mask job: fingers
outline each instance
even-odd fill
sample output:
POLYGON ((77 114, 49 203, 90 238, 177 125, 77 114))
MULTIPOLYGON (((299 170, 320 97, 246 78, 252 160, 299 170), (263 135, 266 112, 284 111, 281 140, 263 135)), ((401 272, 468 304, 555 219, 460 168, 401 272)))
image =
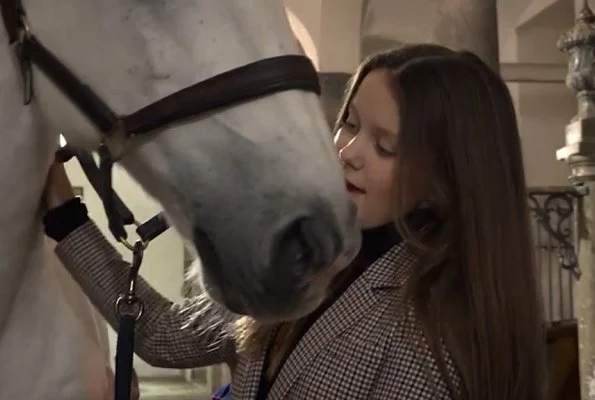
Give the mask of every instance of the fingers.
POLYGON ((72 199, 74 195, 73 189, 64 167, 62 163, 55 163, 51 165, 48 175, 46 187, 45 198, 47 207, 51 209, 58 207, 72 199))

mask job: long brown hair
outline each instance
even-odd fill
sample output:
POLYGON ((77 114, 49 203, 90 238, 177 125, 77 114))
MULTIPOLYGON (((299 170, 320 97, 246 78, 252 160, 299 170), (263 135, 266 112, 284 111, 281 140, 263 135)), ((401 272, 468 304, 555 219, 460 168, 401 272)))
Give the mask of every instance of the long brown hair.
POLYGON ((420 237, 399 217, 396 224, 404 238, 420 255, 420 264, 410 281, 409 296, 416 310, 416 316, 440 365, 445 365, 440 349, 445 344, 461 375, 458 397, 470 400, 535 400, 544 398, 546 382, 546 362, 542 311, 533 259, 521 146, 514 107, 508 90, 501 78, 476 56, 468 52, 455 52, 437 45, 413 45, 372 56, 363 63, 353 77, 337 122, 338 129, 345 120, 349 103, 367 73, 378 68, 392 71, 392 88, 400 113, 395 196, 398 210, 409 211, 423 203, 434 209, 440 220, 440 230, 430 237, 420 237))

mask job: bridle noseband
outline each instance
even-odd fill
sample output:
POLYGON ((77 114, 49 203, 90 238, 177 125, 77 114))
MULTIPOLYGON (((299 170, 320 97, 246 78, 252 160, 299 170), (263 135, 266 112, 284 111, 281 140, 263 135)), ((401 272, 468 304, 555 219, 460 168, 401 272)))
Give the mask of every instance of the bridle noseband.
POLYGON ((130 274, 130 283, 126 293, 116 300, 116 312, 120 319, 116 364, 116 400, 129 400, 134 325, 142 313, 142 304, 135 294, 134 288, 143 253, 149 242, 169 228, 161 213, 142 224, 136 222, 134 216, 113 190, 111 175, 114 160, 105 142, 115 137, 123 140, 153 132, 174 123, 178 123, 224 107, 232 106, 261 97, 288 90, 300 90, 320 94, 318 75, 311 62, 307 57, 299 55, 287 55, 263 59, 220 74, 178 91, 128 115, 118 115, 88 86, 82 82, 49 50, 37 39, 28 24, 21 0, 0 0, 0 10, 9 41, 13 47, 22 72, 24 88, 24 102, 27 106, 33 98, 33 66, 37 67, 101 133, 102 141, 98 151, 101 160, 98 167, 90 153, 66 146, 58 151, 58 160, 65 161, 75 156, 90 182, 102 200, 109 224, 109 228, 115 238, 133 252, 130 274), (128 243, 125 225, 137 225, 136 233, 141 237, 135 244, 128 243), (123 304, 129 307, 126 313, 122 308, 123 304))

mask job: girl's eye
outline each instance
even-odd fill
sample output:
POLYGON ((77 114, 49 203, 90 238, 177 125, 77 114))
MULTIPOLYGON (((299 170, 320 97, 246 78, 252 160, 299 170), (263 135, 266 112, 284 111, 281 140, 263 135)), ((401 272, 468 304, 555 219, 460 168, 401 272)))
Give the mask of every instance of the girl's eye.
POLYGON ((389 146, 381 144, 380 142, 376 142, 376 145, 375 145, 377 153, 382 157, 392 157, 396 155, 396 153, 394 149, 389 147, 389 146))

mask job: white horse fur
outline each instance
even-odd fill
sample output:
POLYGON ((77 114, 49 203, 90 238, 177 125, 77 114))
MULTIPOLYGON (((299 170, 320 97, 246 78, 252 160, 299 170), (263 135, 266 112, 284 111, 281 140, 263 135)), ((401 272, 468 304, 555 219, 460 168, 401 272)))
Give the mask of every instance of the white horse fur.
MULTIPOLYGON (((163 206, 177 230, 200 250, 199 231, 208 237, 219 260, 216 264, 203 261, 200 282, 213 299, 236 312, 273 320, 306 314, 320 303, 334 270, 327 268, 334 258, 351 256, 357 245, 353 216, 326 122, 315 94, 289 91, 235 106, 161 130, 150 141, 126 153, 121 164, 163 206), (315 256, 296 257, 312 247, 315 256)), ((0 194, 0 397, 8 399, 99 399, 106 360, 104 342, 89 303, 45 251, 40 219, 42 191, 59 132, 72 144, 94 150, 99 142, 99 133, 38 70, 34 69, 34 102, 23 107, 21 76, 2 26, 0 30, 0 194)), ((31 30, 41 42, 118 113, 128 114, 173 92, 216 74, 266 57, 297 53, 283 7, 279 0, 235 0, 213 1, 185 0, 24 0, 31 30)))

